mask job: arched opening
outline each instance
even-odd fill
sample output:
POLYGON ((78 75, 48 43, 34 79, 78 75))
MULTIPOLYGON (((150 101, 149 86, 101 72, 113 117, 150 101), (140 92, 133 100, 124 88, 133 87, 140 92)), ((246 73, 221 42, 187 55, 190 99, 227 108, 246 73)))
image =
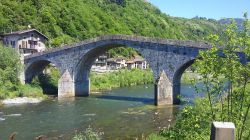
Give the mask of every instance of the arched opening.
POLYGON ((47 60, 39 60, 29 65, 25 70, 25 82, 33 86, 39 87, 42 89, 43 93, 43 94, 57 96, 58 90, 58 79, 59 79, 61 74, 56 65, 47 60))
POLYGON ((185 63, 180 67, 178 69, 175 73, 174 75, 173 82, 173 90, 174 104, 180 104, 180 98, 185 98, 184 100, 188 102, 195 97, 194 93, 194 89, 191 82, 193 80, 191 79, 196 79, 197 74, 195 73, 194 72, 194 67, 192 67, 193 62, 194 64, 195 59, 191 59, 193 60, 190 60, 185 63))
MULTIPOLYGON (((78 66, 76 68, 76 72, 74 76, 75 78, 75 86, 76 96, 88 96, 92 92, 101 92, 115 88, 124 87, 129 87, 134 85, 147 84, 153 84, 154 80, 154 76, 146 57, 143 55, 137 47, 128 47, 123 45, 117 44, 107 44, 109 45, 100 46, 95 48, 91 50, 86 54, 84 56, 79 62, 78 66), (129 50, 131 54, 122 54, 127 48, 131 48, 129 50)), ((136 101, 137 99, 143 102, 149 101, 150 100, 139 98, 135 99, 127 98, 115 98, 111 97, 118 100, 122 99, 127 100, 132 100, 136 101)), ((153 105, 154 92, 153 85, 151 88, 144 86, 152 93, 151 100, 153 105)))

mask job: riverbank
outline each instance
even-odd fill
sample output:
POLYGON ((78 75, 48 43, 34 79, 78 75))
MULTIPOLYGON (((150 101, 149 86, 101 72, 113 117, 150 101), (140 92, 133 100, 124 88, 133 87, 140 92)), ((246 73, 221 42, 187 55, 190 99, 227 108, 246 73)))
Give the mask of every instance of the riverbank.
POLYGON ((28 84, 26 85, 18 85, 16 86, 16 90, 6 90, 0 89, 3 91, 1 92, 0 93, 0 104, 5 105, 16 104, 16 105, 20 104, 33 103, 38 103, 48 98, 48 96, 44 94, 42 88, 34 86, 28 84))
MULTIPOLYGON (((91 92, 94 93, 98 93, 102 91, 110 90, 114 88, 128 87, 138 85, 149 84, 153 84, 154 82, 153 72, 149 69, 145 70, 137 69, 130 70, 124 69, 122 70, 104 73, 101 73, 91 72, 90 76, 91 86, 91 92)), ((181 81, 184 84, 192 84, 194 79, 200 78, 198 74, 191 72, 186 72, 184 73, 183 73, 181 81)))
MULTIPOLYGON (((129 87, 139 85, 149 84, 153 84, 154 82, 153 72, 149 69, 145 70, 137 69, 127 70, 129 69, 123 69, 121 70, 104 73, 91 72, 90 76, 91 86, 90 84, 91 92, 94 93, 101 93, 101 92, 110 90, 116 88, 129 87)), ((29 101, 21 101, 24 99, 18 97, 24 97, 40 99, 44 99, 48 98, 48 95, 52 95, 56 94, 59 76, 59 72, 57 70, 53 69, 52 68, 50 75, 46 75, 38 77, 35 77, 31 84, 21 85, 22 84, 15 85, 15 89, 11 90, 9 89, 5 90, 4 88, 0 89, 0 102, 6 99, 16 99, 18 100, 13 103, 25 102, 29 103, 29 101)), ((200 75, 191 72, 187 72, 183 74, 181 82, 185 84, 190 84, 192 83, 192 79, 193 79, 200 75)))
POLYGON ((98 92, 108 90, 110 90, 114 88, 127 87, 138 85, 148 84, 152 84, 154 82, 153 73, 150 69, 144 70, 138 69, 126 70, 128 69, 124 69, 117 71, 113 72, 105 73, 100 74, 95 72, 91 72, 90 76, 91 86, 91 92, 98 92))
POLYGON ((6 99, 5 99, 0 102, 4 105, 15 105, 24 104, 28 104, 33 103, 31 104, 38 103, 39 103, 43 101, 45 99, 40 97, 40 98, 25 97, 16 97, 18 98, 6 99))

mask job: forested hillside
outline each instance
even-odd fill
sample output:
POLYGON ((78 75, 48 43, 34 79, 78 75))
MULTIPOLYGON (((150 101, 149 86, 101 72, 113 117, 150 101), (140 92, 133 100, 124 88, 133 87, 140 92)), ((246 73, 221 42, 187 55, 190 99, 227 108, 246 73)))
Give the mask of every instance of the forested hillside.
POLYGON ((144 0, 66 0, 0 0, 0 33, 4 33, 16 30, 27 29, 28 25, 39 30, 50 38, 50 43, 52 47, 59 46, 63 44, 70 44, 84 39, 107 34, 117 34, 140 35, 144 36, 186 40, 188 39, 195 40, 201 40, 209 34, 212 33, 217 33, 221 31, 221 26, 215 21, 210 21, 203 19, 193 19, 191 20, 171 17, 163 13, 157 8, 144 0))

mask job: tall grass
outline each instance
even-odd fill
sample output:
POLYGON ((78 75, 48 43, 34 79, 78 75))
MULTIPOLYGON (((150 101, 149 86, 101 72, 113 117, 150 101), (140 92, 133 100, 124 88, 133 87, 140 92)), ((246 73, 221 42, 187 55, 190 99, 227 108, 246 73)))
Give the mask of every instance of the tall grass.
POLYGON ((102 74, 98 74, 94 72, 91 72, 90 76, 91 84, 91 91, 95 91, 108 90, 113 88, 122 87, 127 87, 136 85, 140 85, 153 83, 154 80, 152 71, 148 69, 146 70, 136 69, 130 70, 124 69, 114 72, 106 73, 102 74))

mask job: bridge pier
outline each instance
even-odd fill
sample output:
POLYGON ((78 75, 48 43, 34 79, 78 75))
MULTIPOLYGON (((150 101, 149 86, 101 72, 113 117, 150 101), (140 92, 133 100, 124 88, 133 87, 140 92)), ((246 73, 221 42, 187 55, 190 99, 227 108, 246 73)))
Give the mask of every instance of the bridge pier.
POLYGON ((59 98, 74 97, 75 95, 75 84, 73 79, 71 75, 67 69, 62 75, 58 82, 58 98, 61 99, 59 98))
POLYGON ((176 83, 178 84, 174 83, 172 89, 173 87, 173 104, 177 105, 180 104, 180 97, 179 97, 181 90, 181 83, 176 83))
POLYGON ((75 82, 75 96, 89 96, 90 90, 90 78, 86 79, 82 81, 79 81, 75 82))
POLYGON ((158 79, 155 84, 155 105, 159 106, 160 105, 171 105, 173 104, 175 99, 174 100, 173 91, 173 84, 172 84, 173 82, 169 79, 164 71, 163 71, 158 79))
POLYGON ((59 100, 61 98, 73 97, 78 96, 88 96, 90 92, 90 82, 89 78, 84 80, 78 81, 74 79, 71 75, 67 69, 62 75, 58 82, 58 96, 59 100))

